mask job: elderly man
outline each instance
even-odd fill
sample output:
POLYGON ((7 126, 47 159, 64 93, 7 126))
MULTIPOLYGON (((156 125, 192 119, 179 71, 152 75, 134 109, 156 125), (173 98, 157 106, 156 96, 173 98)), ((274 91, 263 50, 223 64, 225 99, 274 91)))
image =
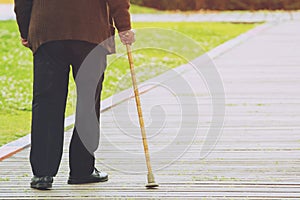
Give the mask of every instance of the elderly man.
MULTIPOLYGON (((93 112, 86 111, 85 116, 94 114, 99 122, 100 98, 103 79, 103 72, 106 66, 106 55, 114 52, 114 42, 111 38, 114 34, 114 26, 118 29, 119 35, 123 44, 132 44, 134 40, 134 34, 131 30, 131 26, 129 10, 130 4, 128 0, 15 0, 15 11, 20 32, 22 44, 32 50, 34 59, 34 74, 32 116, 31 146, 30 161, 34 175, 31 181, 31 187, 38 189, 50 189, 59 167, 63 151, 64 115, 68 90, 68 82, 70 65, 72 65, 73 77, 77 79, 78 74, 87 56, 97 47, 97 68, 87 68, 91 76, 99 75, 95 89, 86 90, 91 86, 83 86, 89 82, 89 74, 76 82, 77 88, 83 88, 85 97, 93 95, 94 99, 93 112)), ((82 108, 78 108, 78 98, 77 102, 76 121, 70 145, 69 161, 70 169, 69 184, 79 184, 101 182, 108 181, 108 175, 104 172, 99 172, 95 167, 95 160, 94 151, 98 148, 99 141, 94 141, 93 148, 88 149, 80 136, 85 134, 84 127, 90 127, 87 119, 79 132, 77 125, 79 120, 84 120, 85 117, 77 116, 82 114, 82 108)), ((95 139, 99 134, 99 128, 92 129, 95 139)))

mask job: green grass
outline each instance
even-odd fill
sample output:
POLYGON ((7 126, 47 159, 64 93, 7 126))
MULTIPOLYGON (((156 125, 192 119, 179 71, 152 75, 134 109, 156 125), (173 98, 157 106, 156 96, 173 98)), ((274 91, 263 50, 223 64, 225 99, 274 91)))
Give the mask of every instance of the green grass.
MULTIPOLYGON (((226 41, 235 37, 257 25, 250 24, 210 23, 134 23, 133 26, 137 31, 137 41, 133 47, 149 47, 159 43, 166 51, 155 49, 145 49, 134 51, 135 64, 137 68, 138 78, 140 82, 184 63, 221 44, 226 41), (149 29, 152 27, 174 30, 173 32, 159 29, 149 29), (181 57, 167 51, 174 51, 179 53, 181 57), (179 47, 176 49, 171 49, 175 46, 179 47), (196 41, 195 44, 190 38, 196 41), (199 44, 204 50, 198 47, 199 44), (163 34, 155 34, 161 32, 163 34), (162 35, 165 33, 167 36, 162 35)), ((20 43, 18 30, 15 21, 0 21, 0 36, 1 40, 0 47, 0 83, 1 87, 0 98, 0 146, 6 143, 25 135, 30 132, 31 105, 32 89, 32 56, 30 51, 22 47, 20 43)), ((128 63, 126 56, 120 53, 109 57, 109 65, 106 72, 106 76, 102 98, 106 98, 121 90, 131 87, 129 78, 128 63)), ((68 100, 67 111, 67 116, 74 112, 75 102, 75 85, 71 78, 68 100)), ((118 43, 119 52, 125 49, 118 43)))

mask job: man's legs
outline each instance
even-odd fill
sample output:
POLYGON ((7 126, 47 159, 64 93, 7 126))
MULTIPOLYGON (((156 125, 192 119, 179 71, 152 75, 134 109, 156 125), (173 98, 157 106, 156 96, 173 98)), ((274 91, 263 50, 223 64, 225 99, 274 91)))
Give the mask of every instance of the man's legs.
POLYGON ((34 56, 34 79, 33 94, 32 117, 32 126, 31 145, 30 160, 33 172, 34 175, 39 177, 46 176, 55 176, 57 173, 61 159, 63 149, 64 127, 64 114, 68 89, 69 65, 63 44, 60 40, 55 42, 50 42, 45 44, 40 47, 34 56))

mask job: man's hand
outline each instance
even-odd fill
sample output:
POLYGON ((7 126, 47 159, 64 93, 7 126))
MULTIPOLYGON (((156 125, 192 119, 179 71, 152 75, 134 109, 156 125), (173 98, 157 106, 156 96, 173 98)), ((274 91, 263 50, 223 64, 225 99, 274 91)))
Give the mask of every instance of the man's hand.
POLYGON ((21 41, 22 45, 28 48, 29 48, 29 44, 27 39, 21 38, 21 41))
POLYGON ((122 43, 125 45, 129 44, 130 45, 134 43, 135 41, 135 35, 134 31, 130 30, 122 32, 120 32, 119 35, 122 43))

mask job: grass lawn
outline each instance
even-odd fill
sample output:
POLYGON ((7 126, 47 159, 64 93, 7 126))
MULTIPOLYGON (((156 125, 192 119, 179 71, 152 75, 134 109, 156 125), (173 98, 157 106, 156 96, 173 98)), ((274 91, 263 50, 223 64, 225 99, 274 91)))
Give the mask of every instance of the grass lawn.
MULTIPOLYGON (((32 85, 32 57, 31 52, 20 45, 18 30, 15 21, 0 21, 0 36, 1 40, 0 47, 0 83, 1 87, 0 98, 0 146, 6 143, 25 135, 30 132, 32 85)), ((207 51, 243 33, 257 25, 251 24, 210 23, 134 23, 133 27, 138 30, 136 46, 153 42, 153 38, 148 38, 147 35, 140 34, 142 28, 152 27, 165 28, 177 31, 186 35, 194 40, 207 51)), ((140 81, 142 81, 149 77, 150 72, 155 71, 152 75, 161 73, 160 69, 156 70, 150 66, 156 63, 167 68, 173 68, 186 62, 186 60, 172 54, 153 49, 148 50, 141 50, 134 52, 134 56, 138 73, 143 70, 147 76, 141 76, 140 81)), ((123 55, 118 59, 108 66, 102 98, 106 98, 120 90, 130 87, 130 80, 121 78, 124 74, 128 74, 128 66, 126 56, 123 55)), ((67 115, 74 113, 75 97, 75 86, 72 79, 70 82, 70 91, 68 99, 67 115)), ((200 56, 201 52, 195 51, 191 58, 200 56)), ((110 62, 120 55, 109 56, 110 62)), ((180 37, 175 39, 180 42, 180 37)), ((118 47, 123 47, 118 42, 118 47)))

